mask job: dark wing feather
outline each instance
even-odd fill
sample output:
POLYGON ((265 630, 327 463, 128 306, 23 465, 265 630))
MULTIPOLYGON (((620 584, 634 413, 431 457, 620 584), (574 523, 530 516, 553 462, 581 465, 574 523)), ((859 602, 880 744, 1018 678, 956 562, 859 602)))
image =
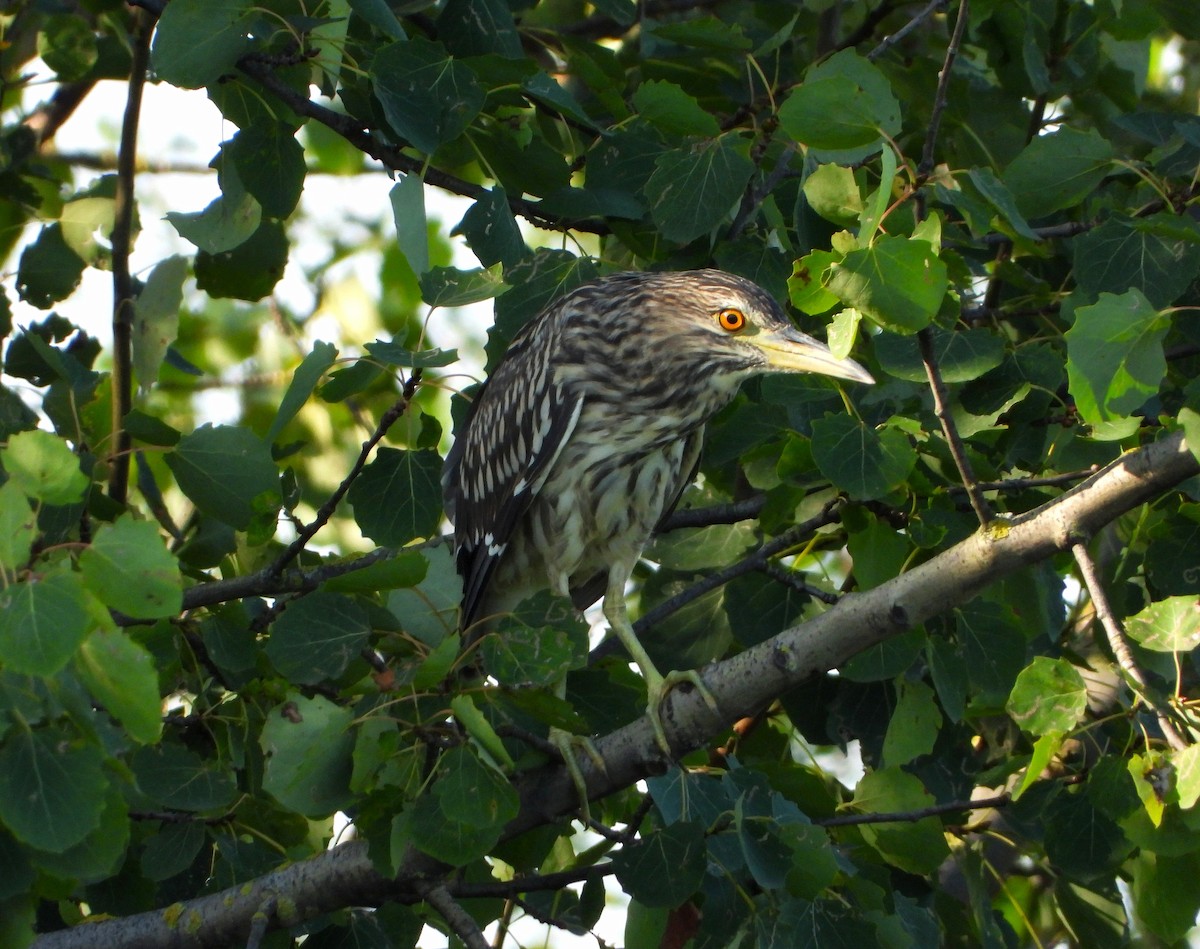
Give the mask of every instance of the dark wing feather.
POLYGON ((545 349, 554 344, 553 333, 545 332, 526 336, 514 344, 478 398, 469 419, 447 456, 442 478, 446 509, 454 520, 457 568, 464 581, 461 624, 464 629, 477 619, 487 593, 488 584, 521 518, 525 515, 578 421, 583 399, 553 382, 545 349))

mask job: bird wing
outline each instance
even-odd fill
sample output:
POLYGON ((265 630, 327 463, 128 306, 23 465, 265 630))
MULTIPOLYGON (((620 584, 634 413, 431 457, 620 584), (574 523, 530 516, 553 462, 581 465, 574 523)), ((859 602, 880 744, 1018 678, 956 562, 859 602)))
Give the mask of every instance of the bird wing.
POLYGON ((530 351, 511 351, 475 402, 470 418, 447 456, 442 478, 447 510, 454 520, 457 568, 464 581, 461 622, 463 629, 475 621, 484 600, 491 577, 518 524, 540 490, 576 426, 584 400, 544 374, 548 362, 530 351))

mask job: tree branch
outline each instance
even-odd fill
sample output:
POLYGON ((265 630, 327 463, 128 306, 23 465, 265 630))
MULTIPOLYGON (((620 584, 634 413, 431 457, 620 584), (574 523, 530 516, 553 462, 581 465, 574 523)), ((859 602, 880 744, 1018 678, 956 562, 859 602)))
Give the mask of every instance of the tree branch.
POLYGON ((1152 699, 1147 681, 1131 650, 1123 628, 1113 611, 1091 555, 1082 541, 1078 541, 1070 547, 1097 617, 1105 632, 1111 649, 1120 667, 1136 688, 1139 696, 1154 713, 1164 736, 1172 749, 1182 750, 1192 743, 1176 729, 1166 710, 1162 708, 1152 699))
MULTIPOLYGON (((1005 530, 982 530, 923 564, 871 590, 846 595, 834 609, 701 672, 722 712, 715 714, 698 691, 681 686, 668 693, 660 710, 666 732, 677 757, 701 747, 728 730, 729 723, 820 673, 843 664, 852 655, 972 599, 986 587, 1023 568, 1073 548, 1080 536, 1089 536, 1114 519, 1200 473, 1200 464, 1178 431, 1142 449, 1124 455, 1054 501, 1007 521, 1005 530)), ((253 916, 270 892, 295 911, 275 924, 285 927, 346 906, 371 906, 388 899, 412 902, 420 898, 417 885, 447 871, 434 860, 412 849, 400 861, 396 879, 384 879, 374 869, 362 841, 354 841, 236 887, 155 912, 83 925, 39 936, 34 949, 157 949, 166 944, 182 949, 216 949, 244 939, 253 916)), ((603 798, 665 768, 650 721, 645 717, 594 741, 603 769, 584 756, 579 761, 591 800, 603 798)), ((578 806, 572 781, 561 763, 550 763, 517 779, 521 810, 502 834, 506 840, 575 812, 578 806)))
POLYGON ((118 155, 114 219, 112 233, 113 306, 112 405, 111 463, 108 489, 109 497, 123 505, 127 496, 132 440, 125 426, 125 418, 132 409, 132 345, 135 291, 129 265, 135 204, 134 191, 138 130, 144 86, 149 64, 149 51, 155 17, 142 10, 135 10, 132 15, 132 62, 118 155))
POLYGON ((416 367, 402 387, 401 396, 384 412, 370 437, 363 443, 359 454, 349 472, 322 505, 310 523, 297 532, 297 536, 268 568, 267 577, 278 579, 288 565, 295 560, 315 534, 328 523, 341 500, 365 467, 368 457, 390 428, 407 410, 421 381, 422 370, 416 367))
MULTIPOLYGON (((340 135, 362 152, 382 163, 385 167, 408 174, 419 174, 425 183, 462 196, 479 199, 488 189, 427 165, 422 159, 406 155, 400 147, 386 144, 354 117, 327 108, 298 93, 279 78, 270 65, 249 54, 238 61, 238 69, 245 75, 253 79, 296 112, 320 123, 340 135)), ((510 196, 507 201, 512 211, 536 226, 550 230, 571 230, 600 235, 611 233, 607 223, 597 218, 569 219, 551 215, 539 209, 538 204, 517 196, 510 196)))

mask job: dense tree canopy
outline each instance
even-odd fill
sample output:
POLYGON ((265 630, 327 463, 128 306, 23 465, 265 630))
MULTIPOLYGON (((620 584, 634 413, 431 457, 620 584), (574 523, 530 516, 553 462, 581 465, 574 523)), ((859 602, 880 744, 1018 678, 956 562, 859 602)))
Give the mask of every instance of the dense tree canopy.
POLYGON ((1200 911, 1200 723, 1193 649, 1200 639, 1200 319, 1200 23, 1189 0, 141 0, 15 1, 1 12, 0 336, 0 946, 77 947, 515 946, 531 923, 635 948, 1180 943, 1200 911), (662 669, 701 668, 722 714, 680 687, 663 709, 678 761, 662 760, 646 718, 642 686, 623 655, 549 594, 527 602, 476 647, 464 651, 438 482, 442 459, 471 393, 454 346, 485 343, 455 308, 495 300, 485 359, 493 366, 518 328, 563 292, 603 272, 718 267, 753 278, 790 308, 799 325, 870 368, 877 385, 843 387, 814 376, 769 376, 748 385, 710 427, 700 475, 640 565, 628 597, 643 641, 662 669), (166 218, 190 250, 131 267, 155 170, 139 161, 139 104, 148 83, 186 89, 228 132, 209 165, 221 195, 203 210, 181 189, 166 218), (115 159, 59 151, 57 133, 86 115, 101 80, 122 82, 126 102, 115 159), (322 176, 368 175, 368 203, 344 209, 347 230, 314 237, 304 196, 322 176), (592 736, 603 763, 581 758, 591 803, 586 816, 545 734, 553 726, 592 736), (65 316, 98 271, 112 278, 111 345, 65 316), (442 223, 426 211, 440 192, 470 199, 462 220, 442 223), (286 269, 313 288, 304 307, 276 293, 286 269), (366 268, 379 277, 373 300, 346 290, 366 268), (628 911, 596 935, 602 911, 621 892, 628 911), (230 416, 211 416, 211 392, 223 392, 230 416))

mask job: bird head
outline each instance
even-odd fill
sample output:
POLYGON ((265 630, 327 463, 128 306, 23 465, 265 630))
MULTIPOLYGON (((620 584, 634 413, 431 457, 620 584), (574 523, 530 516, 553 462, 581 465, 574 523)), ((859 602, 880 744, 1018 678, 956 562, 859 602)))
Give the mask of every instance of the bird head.
POLYGON ((643 280, 651 316, 659 323, 658 335, 671 335, 677 342, 671 347, 686 350, 693 366, 736 383, 747 376, 767 372, 806 372, 871 384, 875 379, 857 362, 835 356, 829 347, 795 328, 774 298, 759 286, 747 279, 718 270, 698 270, 685 272, 635 275, 643 280))

